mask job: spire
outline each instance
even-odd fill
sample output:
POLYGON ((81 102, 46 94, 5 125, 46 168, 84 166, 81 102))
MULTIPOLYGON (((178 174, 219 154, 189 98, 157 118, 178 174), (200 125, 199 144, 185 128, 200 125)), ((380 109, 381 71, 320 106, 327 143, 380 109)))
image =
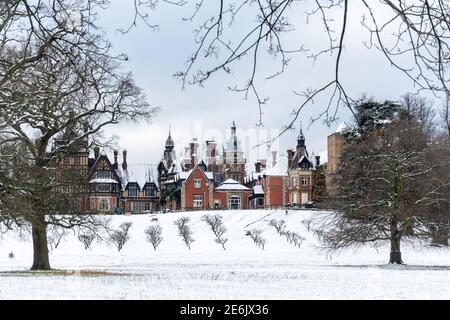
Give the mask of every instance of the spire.
POLYGON ((304 148, 305 146, 305 137, 302 130, 302 122, 300 122, 300 130, 299 134, 297 138, 297 143, 298 141, 297 147, 301 147, 304 148))
POLYGON ((231 129, 232 129, 232 133, 235 133, 236 131, 236 127, 234 119, 233 122, 231 129))
POLYGON ((173 138, 172 140, 171 133, 171 129, 169 125, 169 134, 167 139, 166 140, 165 145, 166 149, 173 149, 174 145, 173 138))
POLYGON ((127 171, 127 150, 124 149, 122 153, 123 155, 122 169, 125 171, 127 171))

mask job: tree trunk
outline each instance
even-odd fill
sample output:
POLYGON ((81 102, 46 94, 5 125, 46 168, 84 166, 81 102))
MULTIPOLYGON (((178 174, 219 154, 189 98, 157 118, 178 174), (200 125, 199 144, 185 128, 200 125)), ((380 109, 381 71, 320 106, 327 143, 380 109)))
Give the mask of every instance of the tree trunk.
POLYGON ((30 270, 50 270, 49 254, 47 242, 47 234, 45 221, 45 217, 43 215, 42 218, 38 218, 40 221, 33 221, 32 226, 33 251, 33 264, 30 270))
POLYGON ((391 244, 390 260, 389 263, 392 264, 403 264, 403 262, 401 256, 400 245, 401 237, 401 233, 398 227, 396 219, 392 219, 390 227, 391 235, 391 240, 390 238, 391 244))

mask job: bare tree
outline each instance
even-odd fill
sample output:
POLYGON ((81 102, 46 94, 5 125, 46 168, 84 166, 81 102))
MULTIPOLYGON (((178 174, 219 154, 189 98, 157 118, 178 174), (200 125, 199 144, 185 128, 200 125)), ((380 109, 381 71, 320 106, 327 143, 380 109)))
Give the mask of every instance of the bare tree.
POLYGON ((228 239, 223 237, 223 236, 226 231, 226 229, 223 222, 223 217, 220 215, 216 215, 212 216, 210 215, 206 215, 202 217, 202 220, 206 222, 210 227, 216 237, 215 242, 221 245, 224 250, 225 250, 225 245, 228 240, 228 239))
POLYGON ((252 230, 248 230, 246 234, 250 236, 253 241, 256 245, 257 246, 263 250, 264 250, 265 245, 266 241, 262 236, 262 230, 258 229, 250 229, 252 230))
POLYGON ((145 231, 145 233, 147 241, 151 243, 155 251, 163 239, 162 234, 162 228, 158 225, 154 226, 149 226, 145 231))
POLYGON ((278 221, 274 219, 271 219, 268 224, 276 229, 277 233, 280 234, 284 231, 286 227, 285 222, 284 220, 280 220, 278 221))
POLYGON ((382 128, 361 133, 356 139, 347 141, 345 152, 342 157, 337 180, 338 187, 337 204, 338 214, 329 214, 322 224, 315 227, 316 234, 331 248, 336 249, 366 243, 387 241, 391 244, 390 263, 403 264, 400 248, 403 237, 429 239, 433 236, 429 228, 441 225, 433 213, 433 206, 447 202, 450 197, 448 189, 449 181, 434 179, 434 174, 439 170, 449 170, 449 160, 434 151, 430 142, 431 136, 424 132, 423 125, 417 118, 407 119, 398 115, 390 121, 385 122, 382 128))
POLYGON ((72 176, 71 170, 60 170, 64 158, 80 148, 87 150, 93 145, 108 147, 109 143, 102 135, 104 127, 124 121, 134 121, 151 118, 155 110, 150 108, 141 89, 136 86, 131 74, 120 72, 121 63, 127 59, 124 55, 112 55, 111 46, 95 23, 97 14, 107 2, 102 0, 76 1, 72 0, 44 1, 11 0, 0 2, 0 149, 7 151, 0 154, 0 198, 0 222, 22 228, 25 224, 31 225, 34 253, 32 269, 50 269, 48 250, 47 226, 57 226, 67 229, 101 226, 104 220, 91 215, 84 215, 80 203, 80 198, 86 190, 86 182, 80 177, 72 176))
POLYGON ((96 233, 93 232, 89 230, 85 231, 82 231, 78 233, 78 237, 79 241, 83 243, 84 247, 86 250, 90 248, 93 242, 97 237, 96 233))
POLYGON ((403 96, 401 101, 400 118, 401 118, 410 122, 415 121, 421 126, 426 134, 431 134, 434 129, 435 123, 434 119, 436 115, 435 111, 433 109, 433 103, 425 98, 421 96, 408 93, 403 96))
POLYGON ((196 241, 192 238, 192 236, 193 232, 191 230, 188 224, 189 220, 190 221, 189 217, 183 217, 173 222, 178 228, 178 233, 179 235, 183 240, 186 245, 189 249, 190 250, 192 242, 196 241))
POLYGON ((450 139, 450 95, 449 93, 446 97, 445 101, 440 112, 440 124, 442 128, 448 139, 449 141, 450 139))
POLYGON ((132 222, 123 222, 119 227, 119 229, 113 230, 110 234, 110 240, 117 248, 120 252, 124 245, 128 242, 130 238, 129 231, 132 225, 132 222))
MULTIPOLYGON (((291 117, 281 134, 292 128, 301 111, 319 96, 326 94, 330 101, 312 117, 311 122, 323 116, 327 122, 335 120, 340 105, 351 107, 352 98, 348 93, 342 78, 346 71, 342 66, 342 61, 351 38, 361 31, 367 35, 363 43, 369 49, 376 49, 385 60, 386 66, 395 68, 420 90, 429 90, 437 94, 449 92, 448 70, 450 59, 450 25, 450 3, 444 0, 391 1, 307 0, 231 0, 209 1, 198 0, 193 2, 185 1, 174 1, 175 6, 184 6, 191 11, 182 20, 194 24, 195 48, 186 61, 186 67, 176 74, 184 86, 197 84, 203 86, 205 82, 220 72, 235 75, 245 72, 246 81, 228 89, 255 99, 260 116, 257 124, 262 124, 263 111, 270 97, 264 97, 259 87, 263 81, 275 79, 287 69, 294 59, 309 59, 315 64, 324 56, 333 56, 335 66, 316 88, 292 88, 300 99, 291 113, 291 117), (323 41, 309 46, 305 33, 323 33, 323 41), (264 55, 272 56, 278 67, 276 71, 267 73, 268 66, 261 60, 264 55), (317 21, 322 24, 322 30, 308 30, 308 23, 317 21), (351 25, 350 17, 360 16, 360 24, 351 25), (294 34, 296 46, 286 37, 287 33, 294 34)), ((154 9, 161 1, 135 2, 134 27, 139 19, 153 28, 152 15, 148 14, 148 8, 154 9)))

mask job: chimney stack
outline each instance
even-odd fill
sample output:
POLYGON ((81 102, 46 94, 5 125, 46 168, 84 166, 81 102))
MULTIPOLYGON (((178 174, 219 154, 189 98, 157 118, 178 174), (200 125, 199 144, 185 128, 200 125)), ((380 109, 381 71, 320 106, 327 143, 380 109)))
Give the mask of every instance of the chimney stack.
POLYGON ((277 151, 272 151, 272 167, 274 167, 277 163, 277 151))
POLYGON ((123 150, 123 156, 122 169, 125 171, 127 171, 127 150, 123 150))
POLYGON ((113 167, 116 171, 118 168, 118 161, 117 163, 118 151, 116 150, 114 150, 114 162, 113 167))
POLYGON ((260 173, 261 171, 261 163, 262 162, 258 161, 255 163, 255 167, 256 173, 260 173))
POLYGON ((261 162, 261 169, 263 170, 267 169, 267 159, 263 159, 259 161, 261 162))
POLYGON ((95 159, 98 159, 100 154, 100 148, 101 147, 98 146, 94 147, 94 155, 95 159))

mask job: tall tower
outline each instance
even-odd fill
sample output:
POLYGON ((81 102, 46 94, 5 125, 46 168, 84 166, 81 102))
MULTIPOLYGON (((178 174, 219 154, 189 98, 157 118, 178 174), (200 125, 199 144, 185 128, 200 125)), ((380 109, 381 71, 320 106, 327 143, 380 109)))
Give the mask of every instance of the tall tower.
POLYGON ((167 139, 166 140, 165 144, 164 157, 165 162, 166 160, 167 168, 168 168, 172 166, 174 158, 174 143, 172 138, 171 135, 170 126, 169 128, 169 134, 167 139))
POLYGON ((306 147, 305 141, 305 137, 302 130, 302 126, 300 126, 300 130, 299 134, 297 138, 297 153, 301 154, 299 155, 308 157, 308 153, 306 147))

